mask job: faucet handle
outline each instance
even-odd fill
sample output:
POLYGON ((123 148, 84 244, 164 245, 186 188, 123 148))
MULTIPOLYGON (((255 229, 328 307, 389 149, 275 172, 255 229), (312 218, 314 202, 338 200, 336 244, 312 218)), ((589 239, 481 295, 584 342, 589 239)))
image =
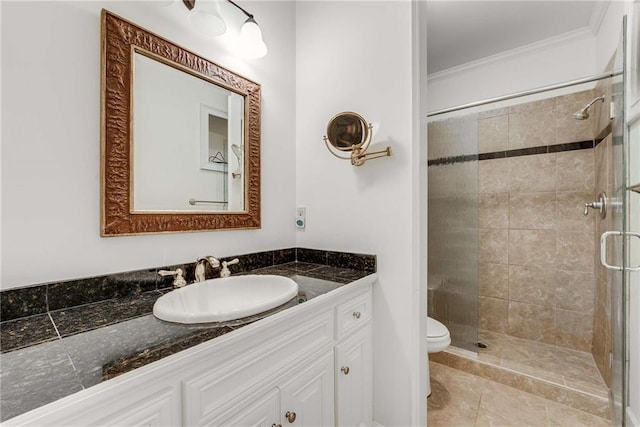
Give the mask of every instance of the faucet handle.
POLYGON ((220 273, 220 277, 228 277, 232 274, 228 268, 229 265, 234 265, 239 263, 239 260, 240 259, 236 258, 232 260, 227 262, 228 261, 222 261, 222 268, 220 273))
POLYGON ((169 276, 174 276, 173 287, 176 288, 184 287, 187 283, 183 276, 183 270, 179 268, 175 270, 159 270, 157 274, 162 277, 169 276))
POLYGON ((591 208, 599 211, 601 217, 603 220, 606 216, 607 204, 607 200, 606 193, 602 192, 598 196, 598 200, 588 203, 584 203, 584 208, 583 215, 587 216, 589 212, 589 208, 591 208))

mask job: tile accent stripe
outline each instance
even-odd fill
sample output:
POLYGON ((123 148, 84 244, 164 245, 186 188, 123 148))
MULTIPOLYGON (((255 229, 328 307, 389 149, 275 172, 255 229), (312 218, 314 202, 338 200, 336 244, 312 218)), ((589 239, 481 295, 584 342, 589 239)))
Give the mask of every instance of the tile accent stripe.
POLYGON ((594 148, 596 143, 593 139, 586 141, 582 141, 544 146, 531 147, 527 148, 467 155, 451 156, 428 160, 428 166, 433 166, 460 163, 479 160, 480 161, 485 160, 516 157, 530 155, 553 153, 594 148))
POLYGON ((594 146, 596 146, 602 142, 612 133, 612 127, 610 122, 599 134, 596 138, 595 141, 594 146))

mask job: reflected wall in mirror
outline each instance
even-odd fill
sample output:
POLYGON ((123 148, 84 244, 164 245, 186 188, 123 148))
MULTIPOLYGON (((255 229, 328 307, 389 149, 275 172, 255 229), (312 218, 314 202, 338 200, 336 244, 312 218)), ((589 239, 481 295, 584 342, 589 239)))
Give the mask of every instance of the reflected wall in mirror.
POLYGON ((230 155, 232 145, 243 146, 244 99, 241 95, 175 68, 136 49, 134 53, 134 61, 132 103, 134 121, 132 139, 133 165, 133 212, 224 211, 244 211, 244 188, 241 170, 243 159, 230 155))
POLYGON ((260 228, 260 85, 244 78, 104 10, 102 20, 103 38, 102 223, 102 236, 149 233, 256 228, 260 228))

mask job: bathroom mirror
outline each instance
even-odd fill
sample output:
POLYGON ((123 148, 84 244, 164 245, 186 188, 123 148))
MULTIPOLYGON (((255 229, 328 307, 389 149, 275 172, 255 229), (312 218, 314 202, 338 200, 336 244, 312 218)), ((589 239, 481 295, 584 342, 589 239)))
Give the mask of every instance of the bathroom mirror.
POLYGON ((260 85, 219 66, 214 63, 141 28, 103 9, 102 16, 102 218, 101 231, 103 236, 128 235, 132 234, 254 228, 260 228, 260 85))

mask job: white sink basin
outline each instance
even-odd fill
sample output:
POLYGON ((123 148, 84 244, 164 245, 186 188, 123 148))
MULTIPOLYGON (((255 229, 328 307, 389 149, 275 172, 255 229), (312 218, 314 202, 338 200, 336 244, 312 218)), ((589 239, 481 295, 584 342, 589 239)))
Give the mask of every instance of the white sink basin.
POLYGON ((189 324, 228 321, 254 315, 271 309, 283 304, 298 294, 298 284, 289 278, 272 275, 247 275, 207 280, 200 283, 195 283, 168 293, 159 298, 154 304, 153 313, 159 319, 172 322, 189 324))

